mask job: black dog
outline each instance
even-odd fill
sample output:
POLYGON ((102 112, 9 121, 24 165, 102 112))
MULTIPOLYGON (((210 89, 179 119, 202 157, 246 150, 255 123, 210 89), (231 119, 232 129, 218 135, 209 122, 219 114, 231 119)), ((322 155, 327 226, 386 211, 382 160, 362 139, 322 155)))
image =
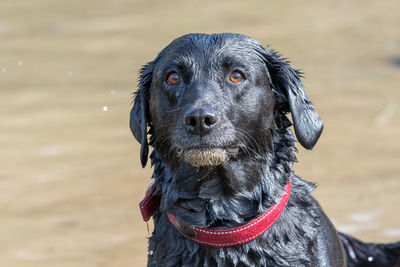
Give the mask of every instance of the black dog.
POLYGON ((311 150, 322 132, 323 124, 304 91, 299 72, 293 68, 275 52, 265 48, 255 40, 239 34, 189 34, 175 40, 159 53, 156 59, 142 68, 139 87, 130 116, 130 127, 134 136, 141 144, 141 161, 144 168, 147 161, 149 144, 154 147, 151 157, 155 182, 142 205, 144 216, 147 220, 153 214, 155 229, 149 241, 148 266, 398 266, 400 258, 400 243, 386 245, 365 244, 351 237, 337 232, 316 201, 311 195, 314 186, 293 174, 292 163, 296 161, 294 144, 295 139, 290 129, 291 123, 285 115, 291 112, 296 136, 301 145, 311 150))

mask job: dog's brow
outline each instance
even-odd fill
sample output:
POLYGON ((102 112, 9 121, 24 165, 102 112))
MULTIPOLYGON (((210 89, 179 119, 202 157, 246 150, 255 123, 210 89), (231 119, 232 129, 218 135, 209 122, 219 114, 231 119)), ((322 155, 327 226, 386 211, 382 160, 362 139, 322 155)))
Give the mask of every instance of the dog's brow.
POLYGON ((245 67, 245 64, 243 64, 243 60, 239 59, 241 58, 230 56, 226 56, 222 58, 222 59, 223 60, 219 59, 222 64, 222 66, 226 68, 230 68, 234 66, 239 67, 245 67))
POLYGON ((192 59, 185 57, 187 58, 181 59, 180 59, 177 65, 178 65, 179 69, 186 70, 192 68, 194 64, 193 60, 190 60, 192 59))
POLYGON ((167 69, 174 68, 178 69, 179 70, 187 70, 191 68, 195 65, 193 58, 187 55, 180 55, 170 60, 167 65, 167 69))

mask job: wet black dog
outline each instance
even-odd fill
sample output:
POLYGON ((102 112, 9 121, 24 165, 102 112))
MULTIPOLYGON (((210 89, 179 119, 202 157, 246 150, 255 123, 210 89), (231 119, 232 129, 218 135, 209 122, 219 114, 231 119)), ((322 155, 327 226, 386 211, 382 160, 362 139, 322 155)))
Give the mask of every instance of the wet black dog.
POLYGON ((155 229, 149 241, 148 266, 395 266, 399 264, 400 244, 380 245, 366 244, 346 235, 338 233, 311 194, 314 186, 293 174, 292 163, 296 161, 294 144, 295 139, 289 128, 291 124, 286 115, 291 112, 296 137, 300 144, 308 149, 312 149, 322 132, 323 124, 304 91, 299 72, 293 68, 275 52, 265 48, 255 40, 239 34, 189 34, 175 40, 162 51, 155 60, 144 66, 141 72, 140 85, 130 117, 130 126, 135 138, 141 143, 141 161, 144 168, 148 157, 148 145, 154 146, 151 158, 154 169, 155 189, 154 194, 160 201, 154 214, 155 229), (247 224, 264 213, 281 200, 285 186, 292 182, 292 190, 286 207, 272 226, 255 239, 246 239, 235 245, 206 245, 196 242, 195 226, 211 229, 228 229, 247 224))

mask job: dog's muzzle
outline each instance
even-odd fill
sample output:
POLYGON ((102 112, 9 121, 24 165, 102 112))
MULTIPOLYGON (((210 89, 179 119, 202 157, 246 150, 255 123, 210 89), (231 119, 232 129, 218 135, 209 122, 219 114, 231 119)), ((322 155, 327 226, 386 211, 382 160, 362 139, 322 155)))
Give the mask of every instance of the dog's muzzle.
POLYGON ((181 153, 182 158, 187 162, 196 167, 205 166, 217 166, 229 160, 229 156, 226 150, 221 148, 195 148, 191 149, 183 150, 181 153))

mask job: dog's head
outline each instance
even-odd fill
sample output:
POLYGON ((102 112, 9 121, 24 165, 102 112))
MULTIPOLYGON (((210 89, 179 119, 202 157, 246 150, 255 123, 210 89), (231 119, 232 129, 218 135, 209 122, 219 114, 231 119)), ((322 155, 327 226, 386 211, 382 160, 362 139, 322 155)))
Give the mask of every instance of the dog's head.
POLYGON ((130 116, 130 127, 134 136, 141 144, 141 161, 144 168, 148 157, 148 126, 152 135, 151 142, 160 153, 174 153, 194 166, 215 166, 252 150, 258 151, 272 149, 272 134, 275 128, 275 113, 280 112, 291 112, 296 136, 301 145, 310 150, 315 145, 323 129, 323 124, 304 91, 299 72, 292 67, 274 51, 264 48, 259 42, 249 37, 237 34, 189 34, 175 40, 159 53, 156 59, 142 67, 139 86, 130 116))

